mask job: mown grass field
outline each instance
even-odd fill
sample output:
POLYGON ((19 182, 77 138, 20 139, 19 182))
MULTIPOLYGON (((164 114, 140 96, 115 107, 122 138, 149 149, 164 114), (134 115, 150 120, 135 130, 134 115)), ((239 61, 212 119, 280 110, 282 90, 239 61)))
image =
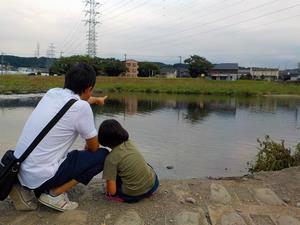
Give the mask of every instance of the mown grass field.
MULTIPOLYGON (((201 79, 174 79, 152 78, 131 78, 109 77, 97 77, 95 92, 131 92, 154 93, 195 94, 212 95, 234 95, 249 96, 275 94, 283 95, 285 94, 296 95, 300 95, 300 85, 296 84, 285 83, 264 81, 213 81, 201 79)), ((36 93, 45 92, 49 89, 55 87, 63 87, 64 77, 55 77, 15 75, 2 75, 0 78, 0 94, 10 94, 14 93, 18 94, 25 93, 36 93)))

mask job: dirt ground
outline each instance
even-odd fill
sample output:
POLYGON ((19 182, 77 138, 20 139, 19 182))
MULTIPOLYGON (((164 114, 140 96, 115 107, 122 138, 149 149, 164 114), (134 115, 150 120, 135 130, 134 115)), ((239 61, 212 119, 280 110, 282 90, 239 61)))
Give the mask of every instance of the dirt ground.
POLYGON ((171 180, 163 180, 157 193, 150 198, 134 204, 110 202, 105 199, 103 192, 103 180, 94 180, 87 186, 79 185, 69 192, 70 199, 79 202, 79 208, 73 211, 57 212, 42 205, 35 211, 28 212, 16 211, 10 199, 0 202, 0 225, 42 225, 46 224, 57 225, 135 225, 155 225, 173 225, 194 225, 198 224, 215 225, 300 225, 300 167, 296 167, 277 172, 264 172, 249 176, 229 178, 209 179, 171 180))

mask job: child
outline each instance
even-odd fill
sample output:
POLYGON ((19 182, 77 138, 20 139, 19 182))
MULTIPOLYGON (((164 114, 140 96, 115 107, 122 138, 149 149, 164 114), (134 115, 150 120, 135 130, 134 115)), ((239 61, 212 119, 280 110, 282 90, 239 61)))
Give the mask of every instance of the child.
POLYGON ((157 190, 159 183, 157 176, 152 167, 148 165, 141 154, 129 139, 129 134, 116 120, 110 119, 111 120, 106 120, 99 126, 98 138, 100 145, 111 148, 111 152, 107 157, 105 161, 103 173, 103 177, 106 181, 107 187, 107 195, 110 200, 116 200, 115 196, 122 201, 131 203, 140 201, 144 198, 148 197, 157 190))

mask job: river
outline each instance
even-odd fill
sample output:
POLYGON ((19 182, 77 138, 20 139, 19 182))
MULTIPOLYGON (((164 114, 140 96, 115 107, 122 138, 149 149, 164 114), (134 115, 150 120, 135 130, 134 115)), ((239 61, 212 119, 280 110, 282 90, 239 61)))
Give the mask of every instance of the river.
MULTIPOLYGON (((247 162, 253 160, 258 151, 257 138, 262 138, 267 134, 277 141, 284 138, 288 147, 293 147, 300 142, 300 97, 225 97, 153 94, 110 94, 105 107, 94 106, 93 110, 97 129, 102 121, 109 118, 115 118, 128 130, 130 137, 139 148, 145 158, 157 171, 161 178, 173 179, 196 178, 211 176, 235 176, 247 174, 247 162), (166 169, 170 166, 174 169, 166 169)), ((0 95, 0 156, 9 148, 14 148, 26 119, 30 115, 42 95, 0 95)), ((83 140, 78 139, 72 148, 80 149, 83 145, 83 140)))

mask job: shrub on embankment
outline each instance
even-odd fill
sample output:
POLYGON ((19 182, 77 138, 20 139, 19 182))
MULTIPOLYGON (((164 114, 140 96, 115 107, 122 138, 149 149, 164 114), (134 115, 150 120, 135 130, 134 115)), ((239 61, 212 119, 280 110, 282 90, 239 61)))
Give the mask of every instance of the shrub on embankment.
POLYGON ((248 172, 254 173, 252 172, 267 171, 273 171, 282 170, 282 169, 296 166, 300 166, 300 143, 296 145, 295 151, 285 146, 285 141, 281 139, 281 142, 274 142, 267 134, 263 140, 258 139, 259 147, 259 151, 257 155, 254 163, 249 163, 250 167, 248 172))

